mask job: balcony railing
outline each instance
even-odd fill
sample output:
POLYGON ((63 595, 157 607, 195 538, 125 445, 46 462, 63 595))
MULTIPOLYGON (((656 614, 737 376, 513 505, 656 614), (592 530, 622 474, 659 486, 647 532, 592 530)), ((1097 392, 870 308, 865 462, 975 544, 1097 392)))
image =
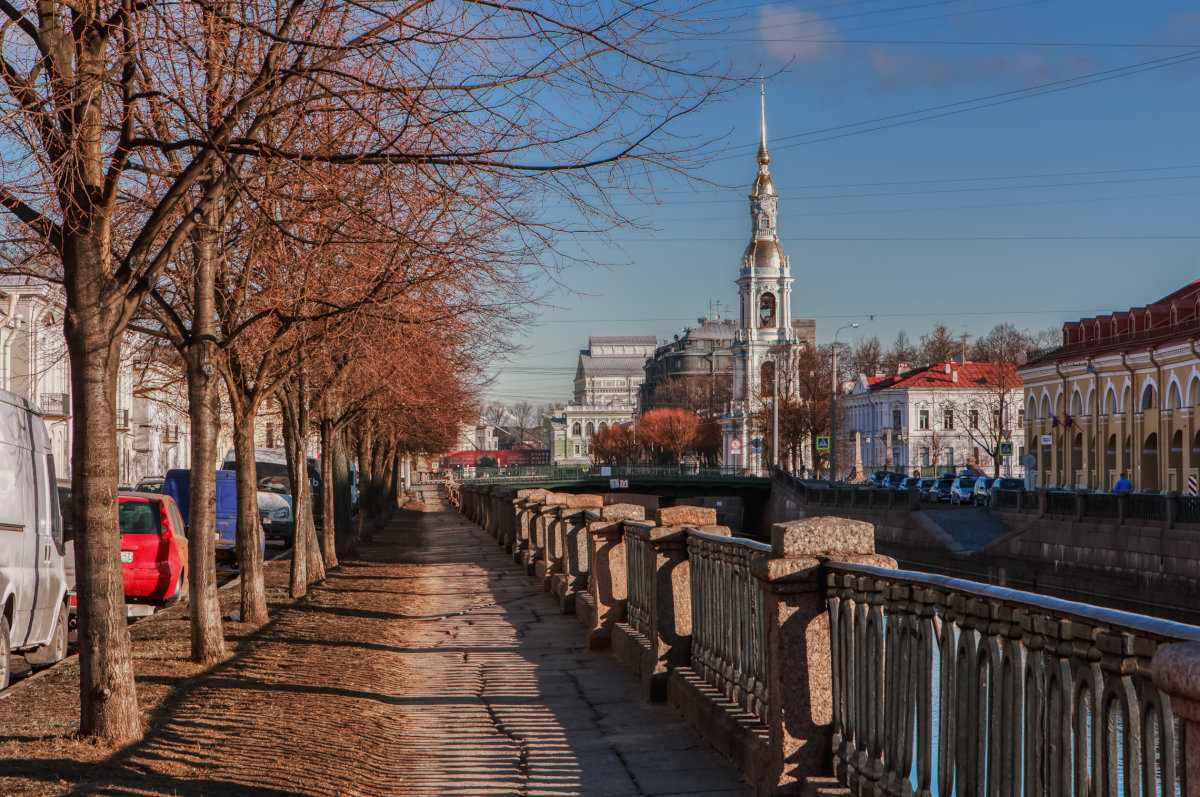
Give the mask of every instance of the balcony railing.
POLYGON ((833 655, 834 769, 855 794, 1122 795, 1176 795, 1184 784, 1182 738, 1169 700, 1151 681, 1150 657, 1165 643, 1200 640, 1199 628, 949 578, 829 562, 827 588, 833 655))
POLYGON ((70 393, 44 393, 40 395, 40 407, 46 416, 57 417, 68 417, 71 413, 70 393))

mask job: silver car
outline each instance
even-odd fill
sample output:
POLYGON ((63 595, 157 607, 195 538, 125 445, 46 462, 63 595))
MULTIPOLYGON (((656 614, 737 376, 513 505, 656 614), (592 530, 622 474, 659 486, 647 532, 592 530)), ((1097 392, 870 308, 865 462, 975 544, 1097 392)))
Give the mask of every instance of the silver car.
POLYGON ((963 504, 971 501, 976 481, 976 477, 958 477, 953 482, 950 489, 950 504, 963 504))

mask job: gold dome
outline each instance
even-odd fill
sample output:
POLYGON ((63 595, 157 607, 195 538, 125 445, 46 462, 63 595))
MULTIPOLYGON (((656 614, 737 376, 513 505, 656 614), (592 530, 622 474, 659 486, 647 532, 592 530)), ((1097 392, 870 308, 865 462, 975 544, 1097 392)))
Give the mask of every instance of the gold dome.
POLYGON ((772 179, 769 173, 763 168, 756 177, 754 184, 751 190, 750 197, 755 198, 761 196, 778 196, 772 179))
POLYGON ((743 254, 742 265, 743 269, 748 268, 758 270, 772 269, 779 270, 785 268, 786 256, 781 245, 776 240, 764 239, 750 242, 743 254))

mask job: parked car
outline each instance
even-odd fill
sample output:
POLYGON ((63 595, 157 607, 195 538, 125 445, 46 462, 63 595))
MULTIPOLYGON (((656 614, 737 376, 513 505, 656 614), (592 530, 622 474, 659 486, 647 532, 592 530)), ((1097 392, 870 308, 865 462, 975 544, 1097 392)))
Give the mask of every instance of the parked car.
POLYGON ((1010 491, 1022 490, 1026 487, 1024 480, 1019 478, 1011 478, 1005 477, 996 479, 989 488, 989 502, 991 493, 997 490, 1010 491))
MULTIPOLYGON (((236 563, 236 536, 237 514, 236 474, 232 471, 219 470, 216 475, 215 528, 211 530, 215 535, 216 557, 218 561, 236 563)), ((189 469, 171 469, 167 473, 164 480, 163 493, 174 499, 191 536, 198 531, 191 528, 190 507, 190 484, 191 474, 189 469)))
POLYGON ((290 543, 294 536, 295 526, 290 485, 279 484, 280 477, 266 477, 258 483, 258 507, 265 537, 283 540, 286 543, 290 543))
POLYGON ((892 489, 898 489, 907 477, 902 473, 896 472, 892 472, 887 475, 883 486, 892 489))
POLYGON ((877 471, 873 473, 870 479, 872 486, 877 487, 882 487, 890 474, 887 470, 883 471, 877 471))
POLYGON ((175 502, 170 496, 152 493, 132 493, 119 496, 118 518, 121 535, 121 558, 125 598, 131 615, 143 614, 135 608, 140 605, 154 607, 186 599, 188 592, 187 576, 188 546, 183 519, 175 502))
POLYGON ((918 491, 923 480, 919 477, 909 477, 904 479, 904 480, 897 489, 905 491, 918 491))
POLYGON ((935 502, 951 502, 951 492, 955 477, 942 476, 938 479, 936 484, 931 491, 932 500, 935 502))
POLYGON ((0 609, 0 689, 6 689, 10 682, 12 653, 23 653, 30 666, 50 665, 66 657, 69 616, 66 575, 64 564, 65 546, 51 443, 39 409, 20 396, 0 389, 0 609))
POLYGON ((996 480, 992 477, 980 477, 976 481, 972 496, 972 503, 978 506, 987 506, 990 500, 990 493, 991 485, 996 480))
POLYGON ((972 500, 974 488, 977 479, 974 477, 961 476, 952 481, 950 492, 950 502, 953 504, 961 504, 966 503, 972 500))
POLYGON ((920 494, 920 500, 926 502, 937 501, 936 490, 936 486, 938 482, 937 478, 927 477, 921 479, 918 489, 920 494))
POLYGON ((136 486, 135 491, 141 493, 162 493, 163 477, 146 477, 139 481, 136 486))

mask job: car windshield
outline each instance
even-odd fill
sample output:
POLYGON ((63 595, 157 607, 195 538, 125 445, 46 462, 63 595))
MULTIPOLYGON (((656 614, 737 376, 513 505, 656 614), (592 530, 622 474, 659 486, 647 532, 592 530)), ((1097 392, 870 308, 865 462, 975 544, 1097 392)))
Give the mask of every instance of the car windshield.
POLYGON ((965 488, 974 486, 976 480, 972 478, 971 479, 965 478, 960 480, 961 486, 965 488))
POLYGON ((158 506, 148 501, 122 501, 119 506, 119 525, 121 534, 151 534, 156 535, 160 532, 158 506))

